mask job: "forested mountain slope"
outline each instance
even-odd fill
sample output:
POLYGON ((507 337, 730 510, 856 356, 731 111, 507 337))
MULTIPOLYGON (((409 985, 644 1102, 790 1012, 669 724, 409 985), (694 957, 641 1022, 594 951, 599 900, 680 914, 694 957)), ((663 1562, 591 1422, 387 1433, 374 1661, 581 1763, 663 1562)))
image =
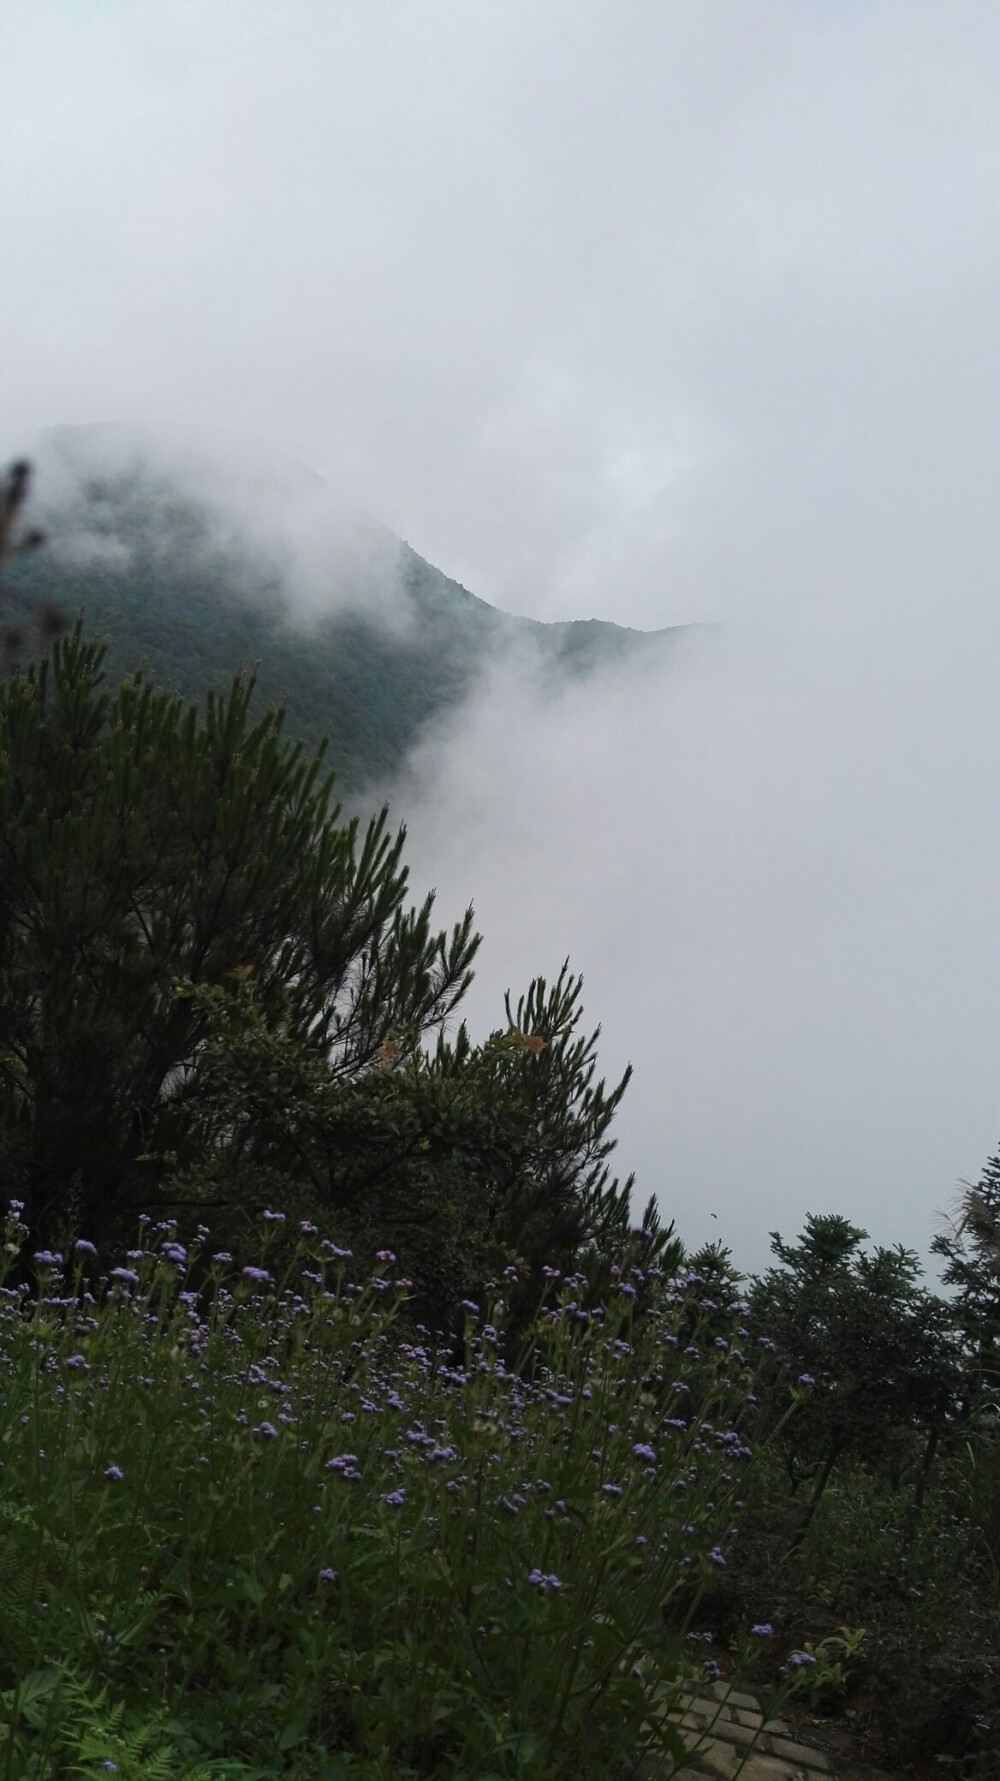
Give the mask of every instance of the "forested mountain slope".
POLYGON ((116 429, 64 428, 51 435, 37 463, 33 517, 46 529, 47 546, 11 563, 4 583, 4 619, 45 600, 74 620, 82 610, 87 634, 108 638, 107 676, 111 682, 142 663, 165 685, 192 697, 229 682, 237 664, 259 663, 257 707, 284 699, 287 731, 312 743, 325 733, 343 792, 390 780, 427 723, 469 694, 479 674, 505 650, 519 650, 556 678, 585 674, 624 657, 670 647, 682 627, 648 634, 596 620, 546 624, 502 613, 470 593, 373 520, 340 511, 318 477, 298 466, 276 466, 273 480, 257 466, 250 481, 172 459, 163 464, 116 429))

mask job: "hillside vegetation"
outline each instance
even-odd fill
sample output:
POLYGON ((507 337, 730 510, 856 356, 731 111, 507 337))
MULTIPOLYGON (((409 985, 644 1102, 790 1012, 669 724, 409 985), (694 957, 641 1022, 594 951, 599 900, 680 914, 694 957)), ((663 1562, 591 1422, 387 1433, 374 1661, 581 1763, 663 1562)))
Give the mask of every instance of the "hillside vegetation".
POLYGON ((196 698, 212 685, 225 690, 237 665, 258 665, 255 709, 283 701, 288 733, 312 746, 326 736, 342 796, 388 784, 427 725, 469 695, 478 675, 508 652, 555 682, 670 646, 681 629, 643 633, 598 620, 546 624, 501 613, 453 581, 373 520, 328 508, 320 479, 277 466, 274 515, 267 508, 268 482, 217 487, 208 472, 163 468, 114 430, 60 429, 49 445, 58 474, 41 480, 35 507, 48 544, 7 566, 5 605, 15 612, 49 604, 73 619, 83 613, 87 635, 107 640, 107 673, 115 679, 143 664, 160 685, 196 698), (316 536, 312 550, 300 561, 287 532, 298 519, 316 536))

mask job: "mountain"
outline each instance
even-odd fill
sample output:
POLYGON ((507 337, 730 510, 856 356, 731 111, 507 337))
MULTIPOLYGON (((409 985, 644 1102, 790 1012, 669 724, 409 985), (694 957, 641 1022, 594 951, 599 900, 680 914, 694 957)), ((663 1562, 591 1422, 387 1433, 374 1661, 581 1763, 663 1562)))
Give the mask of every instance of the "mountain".
POLYGON ((108 639, 107 675, 114 680, 143 663, 161 683, 191 697, 227 685, 237 665, 259 664, 257 706, 284 700, 287 732, 312 744, 325 734, 341 794, 359 794, 367 784, 387 784, 427 726, 467 696, 484 670, 509 651, 556 682, 670 646, 683 627, 645 634, 596 619, 547 624, 502 613, 454 582, 375 520, 344 507, 316 474, 296 464, 276 465, 192 443, 143 438, 114 427, 60 428, 45 437, 36 455, 31 520, 45 529, 46 546, 12 561, 5 574, 0 609, 6 619, 41 601, 53 602, 71 619, 83 612, 86 633, 108 639))

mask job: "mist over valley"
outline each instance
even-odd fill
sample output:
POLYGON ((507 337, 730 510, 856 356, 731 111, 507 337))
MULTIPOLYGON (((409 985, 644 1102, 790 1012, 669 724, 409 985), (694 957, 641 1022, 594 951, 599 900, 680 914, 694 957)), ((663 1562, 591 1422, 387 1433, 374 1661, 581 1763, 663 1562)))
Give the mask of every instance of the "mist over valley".
POLYGON ((675 625, 650 633, 591 619, 542 622, 503 613, 458 584, 307 467, 217 433, 101 426, 55 428, 37 439, 34 517, 46 530, 46 547, 10 564, 7 595, 26 610, 48 600, 106 640, 109 683, 143 663, 156 680, 192 699, 257 665, 256 711, 282 702, 287 733, 311 748, 325 735, 342 806, 363 816, 386 800, 393 823, 405 822, 414 895, 434 887, 443 922, 473 903, 484 942, 464 1013, 481 1036, 500 1020, 503 993, 569 963, 584 974, 588 1018, 602 1027, 601 1068, 614 1081, 631 1062, 635 1075, 617 1119, 618 1163, 691 1241, 722 1239, 746 1267, 765 1260, 768 1229, 840 1205, 879 1240, 907 1240, 922 1252, 990 1142, 998 950, 986 875, 969 871, 968 848, 985 844, 973 812, 992 781, 986 753, 970 773, 978 725, 991 722, 966 640, 896 630, 898 614, 884 608, 776 624, 675 625), (937 812, 944 778, 950 779, 949 830, 960 846, 940 847, 937 812), (965 686, 960 724, 953 705, 958 680, 965 686))

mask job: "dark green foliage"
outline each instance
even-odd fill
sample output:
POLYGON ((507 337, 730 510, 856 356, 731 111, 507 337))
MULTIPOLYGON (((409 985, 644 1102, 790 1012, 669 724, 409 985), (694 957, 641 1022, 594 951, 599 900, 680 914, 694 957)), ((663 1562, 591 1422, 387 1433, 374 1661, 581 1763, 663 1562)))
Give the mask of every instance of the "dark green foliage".
POLYGON ((949 1230, 935 1238, 931 1248, 946 1260, 943 1283, 955 1291, 954 1312, 969 1352, 969 1409, 989 1409, 1000 1394, 1000 1155, 989 1159, 977 1184, 965 1190, 959 1217, 949 1230))
MULTIPOLYGON (((779 1512, 786 1486, 779 1455, 765 1452, 748 1481, 740 1538, 735 1547, 729 1623, 735 1631, 748 1621, 772 1620, 783 1644, 816 1647, 845 1627, 854 1633, 858 1648, 844 1669, 843 1685, 821 1702, 824 1711, 859 1734, 867 1760, 892 1770, 938 1759, 959 1775, 992 1781, 1000 1738, 1000 1679, 995 1658, 1000 1648, 1000 1592, 982 1543, 983 1528, 972 1493, 977 1472, 985 1466, 997 1485, 997 1453, 977 1438, 959 1446, 936 1466, 919 1523, 911 1523, 909 1493, 872 1467, 848 1460, 834 1474, 798 1549, 788 1555, 788 1522, 779 1512)), ((761 1653, 758 1680, 765 1685, 774 1675, 774 1654, 761 1653)))
POLYGON ((390 838, 382 812, 362 834, 356 822, 339 824, 320 750, 310 762, 282 738, 279 714, 249 721, 252 680, 236 679, 228 698, 209 696, 203 715, 137 676, 110 693, 100 687, 102 650, 83 641, 78 630, 44 662, 0 686, 0 1087, 0 1154, 9 1186, 24 1200, 33 1234, 47 1241, 65 1217, 101 1240, 162 1197, 166 1163, 189 1164, 206 1021, 203 1006, 177 986, 218 987, 242 971, 253 978, 264 1020, 327 1057, 330 1075, 342 1082, 369 1068, 390 1032, 422 1033, 447 1018, 464 992, 476 946, 470 910, 449 936, 431 929, 431 901, 407 910, 402 831, 390 838))
MULTIPOLYGON (((228 1206, 232 1241, 250 1234, 255 1213, 269 1206, 307 1217, 333 1217, 342 1238, 367 1259, 384 1246, 406 1259, 417 1314, 438 1325, 452 1320, 459 1299, 478 1290, 485 1276, 513 1264, 521 1284, 513 1295, 516 1313, 533 1310, 545 1268, 589 1267, 595 1281, 608 1253, 628 1240, 630 1182, 610 1178, 607 1159, 615 1144, 608 1131, 629 1076, 610 1091, 594 1080, 596 1035, 579 1037, 581 982, 564 968, 551 988, 538 979, 514 1009, 508 998, 506 1027, 474 1047, 464 1025, 428 1052, 416 1027, 400 1025, 380 1040, 371 1069, 347 1073, 331 1070, 321 1050, 284 1020, 269 1024, 249 978, 228 985, 185 989, 206 1019, 197 1098, 188 1105, 187 1146, 197 1162, 172 1177, 178 1199, 213 1206, 216 1229, 224 1231, 228 1206)), ((654 1226, 646 1243, 648 1261, 661 1260, 670 1240, 651 1205, 643 1218, 654 1226)))
POLYGON ((954 1305, 925 1289, 917 1257, 902 1247, 865 1249, 866 1233, 839 1215, 812 1216, 795 1244, 771 1234, 777 1264, 749 1285, 750 1327, 765 1358, 757 1382, 761 1435, 772 1432, 767 1452, 752 1476, 721 1618, 731 1630, 747 1619, 772 1620, 793 1641, 817 1652, 848 1630, 854 1655, 826 1703, 832 1712, 850 1705, 883 1763, 911 1762, 937 1753, 963 1775, 992 1776, 981 1764, 1000 1731, 1000 1693, 995 1654, 1000 1648, 1000 1523, 997 1518, 997 1429, 981 1417, 969 1417, 969 1359, 954 1305))
POLYGON ((867 1234, 838 1215, 809 1216, 799 1242, 789 1245, 772 1232, 772 1248, 780 1264, 755 1281, 749 1294, 754 1327, 773 1346, 770 1388, 776 1402, 804 1381, 808 1396, 789 1429, 785 1447, 792 1495, 808 1482, 812 1488, 802 1515, 806 1526, 836 1466, 847 1456, 886 1468, 896 1484, 907 1474, 919 1478, 923 1457, 933 1453, 956 1408, 959 1356, 946 1305, 922 1286, 919 1259, 905 1247, 862 1249, 867 1234))

